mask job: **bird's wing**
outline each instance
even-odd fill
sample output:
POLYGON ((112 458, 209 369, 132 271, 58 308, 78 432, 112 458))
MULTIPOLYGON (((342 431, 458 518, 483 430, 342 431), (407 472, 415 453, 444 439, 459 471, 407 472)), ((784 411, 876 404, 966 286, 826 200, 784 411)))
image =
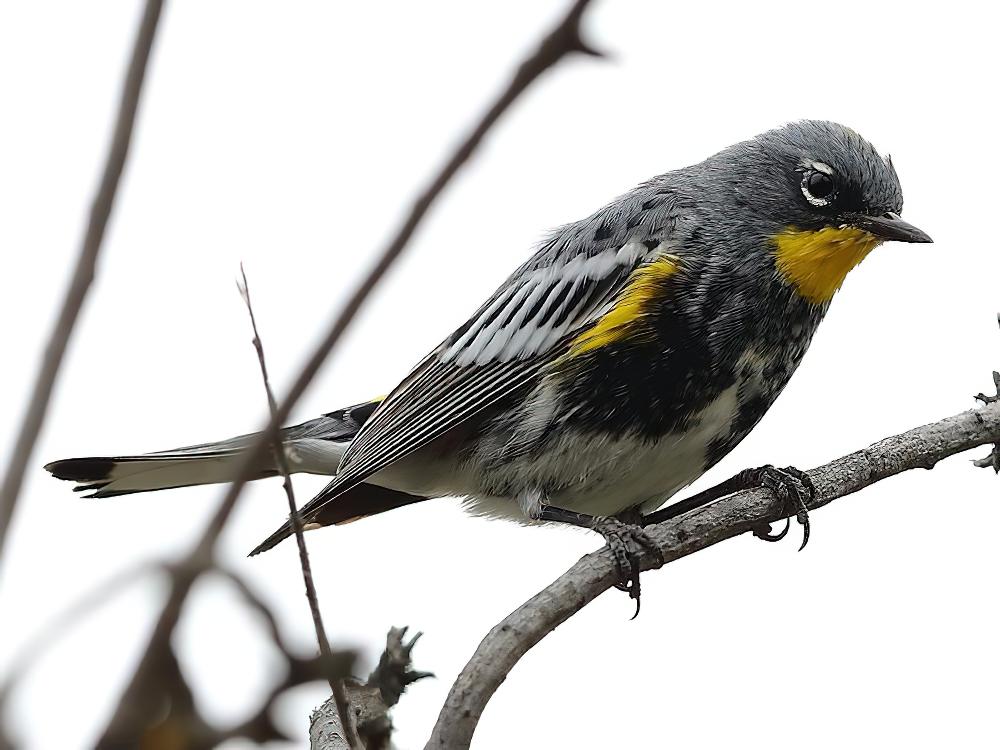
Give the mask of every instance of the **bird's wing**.
POLYGON ((531 381, 542 368, 567 351, 568 344, 594 324, 612 306, 634 272, 658 254, 659 239, 633 241, 597 252, 539 254, 520 269, 461 327, 419 363, 401 384, 381 403, 348 448, 336 478, 303 512, 315 511, 318 505, 416 450, 531 381))

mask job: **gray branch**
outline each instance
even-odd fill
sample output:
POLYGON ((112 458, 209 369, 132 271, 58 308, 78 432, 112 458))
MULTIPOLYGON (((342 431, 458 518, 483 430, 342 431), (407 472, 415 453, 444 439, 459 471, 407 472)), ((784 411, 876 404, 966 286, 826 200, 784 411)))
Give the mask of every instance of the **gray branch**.
MULTIPOLYGON (((582 557, 572 568, 509 615, 486 636, 451 688, 426 748, 430 750, 461 750, 468 748, 481 715, 489 699, 521 657, 549 633, 614 584, 617 577, 611 556, 605 548, 582 557)), ((808 508, 815 509, 892 476, 914 468, 932 469, 943 458, 1000 440, 1000 402, 993 402, 978 410, 972 410, 893 436, 808 472, 817 490, 808 508)), ((738 493, 679 517, 645 528, 667 563, 743 533, 764 522, 779 521, 788 514, 770 491, 758 489, 738 493)), ((651 553, 641 559, 643 571, 661 566, 651 553)))

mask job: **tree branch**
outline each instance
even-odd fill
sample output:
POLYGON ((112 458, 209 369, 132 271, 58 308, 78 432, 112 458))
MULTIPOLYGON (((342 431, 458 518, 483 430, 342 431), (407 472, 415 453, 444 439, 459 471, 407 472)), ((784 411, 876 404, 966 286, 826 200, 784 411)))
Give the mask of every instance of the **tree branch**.
POLYGON ((103 174, 92 205, 88 224, 72 278, 55 325, 50 335, 34 387, 0 491, 0 561, 2 561, 6 534, 13 516, 26 468, 46 415, 51 395, 76 321, 95 275, 96 263, 128 153, 146 68, 162 8, 162 0, 148 0, 135 41, 121 96, 117 118, 103 174))
MULTIPOLYGON (((287 499, 293 532, 297 545, 303 581, 320 653, 325 661, 332 663, 332 651, 328 640, 316 591, 304 535, 303 524, 297 506, 286 455, 283 447, 280 427, 274 420, 277 408, 270 382, 263 346, 257 326, 245 271, 241 263, 241 282, 238 287, 247 309, 253 333, 253 345, 256 352, 273 428, 269 436, 275 461, 283 480, 283 486, 287 499)), ((349 748, 353 750, 361 747, 348 713, 349 707, 343 681, 329 674, 328 681, 349 748)))
MULTIPOLYGON (((449 693, 426 748, 430 750, 461 750, 468 748, 481 714, 490 698, 520 658, 558 626, 614 584, 617 578, 612 558, 604 548, 582 558, 562 576, 525 603, 490 631, 460 674, 449 693)), ((889 477, 914 468, 932 469, 937 462, 957 453, 1000 440, 1000 403, 991 403, 979 410, 971 410, 888 438, 808 472, 817 490, 808 507, 813 510, 889 477)), ((786 516, 782 503, 768 491, 760 489, 737 493, 672 520, 646 527, 647 533, 660 549, 664 564, 743 533, 762 522, 774 522, 786 516)), ((645 554, 641 562, 644 570, 660 567, 652 554, 645 554)))

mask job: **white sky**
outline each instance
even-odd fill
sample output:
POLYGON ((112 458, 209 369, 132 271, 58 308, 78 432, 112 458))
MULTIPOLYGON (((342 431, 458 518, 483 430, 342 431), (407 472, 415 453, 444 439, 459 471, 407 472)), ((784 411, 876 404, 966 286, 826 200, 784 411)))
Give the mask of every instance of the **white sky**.
MULTIPOLYGON (((40 469, 45 461, 76 455, 141 452, 226 437, 258 427, 265 411, 247 320, 233 281, 244 260, 274 381, 284 391, 334 309, 398 222, 415 191, 566 2, 170 2, 162 20, 132 152, 100 266, 30 471, 0 576, 0 670, 31 634, 95 584, 143 559, 171 557, 186 549, 220 499, 218 487, 84 502, 40 469)), ((523 260, 546 228, 583 216, 648 176, 700 160, 720 148, 791 119, 820 116, 848 123, 894 157, 906 194, 905 217, 933 235, 936 245, 883 246, 849 278, 796 377, 754 434, 695 488, 764 462, 812 467, 885 436, 968 408, 1000 363, 995 202, 1000 166, 996 144, 995 6, 983 3, 672 3, 602 0, 587 19, 587 37, 615 54, 612 63, 577 58, 546 77, 515 107, 442 200, 295 414, 303 419, 386 391, 523 260)), ((879 485, 815 513, 809 549, 739 538, 645 576, 642 616, 633 623, 627 596, 610 592, 549 637, 517 666, 489 706, 476 735, 476 748, 664 746, 698 748, 985 747, 995 743, 1000 614, 996 599, 998 480, 963 457, 879 485)), ((0 4, 0 241, 0 310, 4 344, 1 455, 6 455, 81 236, 139 12, 139 2, 0 4)), ((392 623, 425 630, 415 664, 439 675, 412 688, 394 714, 400 748, 421 748, 454 676, 492 625, 600 542, 593 534, 531 529, 465 517, 454 502, 442 499, 308 537, 331 637, 366 649, 366 669, 392 623)), ((15 724, 29 748, 85 748, 103 725, 147 635, 159 588, 137 585, 79 625, 40 661, 14 702, 15 724)), ((256 622, 221 583, 201 585, 175 641, 208 716, 223 722, 241 716, 277 664, 256 622)), ((249 561, 243 556, 286 515, 277 481, 248 491, 222 542, 223 557, 266 594, 304 650, 313 645, 293 544, 249 561)), ((282 703, 281 723, 304 743, 309 710, 326 696, 318 684, 282 703)), ((303 500, 324 484, 320 478, 295 482, 303 500)))

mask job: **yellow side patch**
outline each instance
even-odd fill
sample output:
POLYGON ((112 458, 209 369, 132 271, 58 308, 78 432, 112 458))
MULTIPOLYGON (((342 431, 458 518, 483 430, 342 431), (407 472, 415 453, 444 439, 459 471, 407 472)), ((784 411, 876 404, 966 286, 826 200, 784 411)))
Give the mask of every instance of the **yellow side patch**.
POLYGON ((866 231, 851 227, 825 227, 819 230, 802 230, 790 227, 774 237, 776 264, 779 274, 795 288, 808 301, 819 304, 829 301, 840 287, 849 271, 859 264, 882 240, 866 231))
POLYGON ((633 333, 650 311, 650 305, 661 291, 663 283, 678 271, 680 261, 676 256, 665 254, 653 261, 645 264, 633 271, 613 307, 591 327, 579 335, 571 342, 568 356, 573 357, 626 338, 633 333))

